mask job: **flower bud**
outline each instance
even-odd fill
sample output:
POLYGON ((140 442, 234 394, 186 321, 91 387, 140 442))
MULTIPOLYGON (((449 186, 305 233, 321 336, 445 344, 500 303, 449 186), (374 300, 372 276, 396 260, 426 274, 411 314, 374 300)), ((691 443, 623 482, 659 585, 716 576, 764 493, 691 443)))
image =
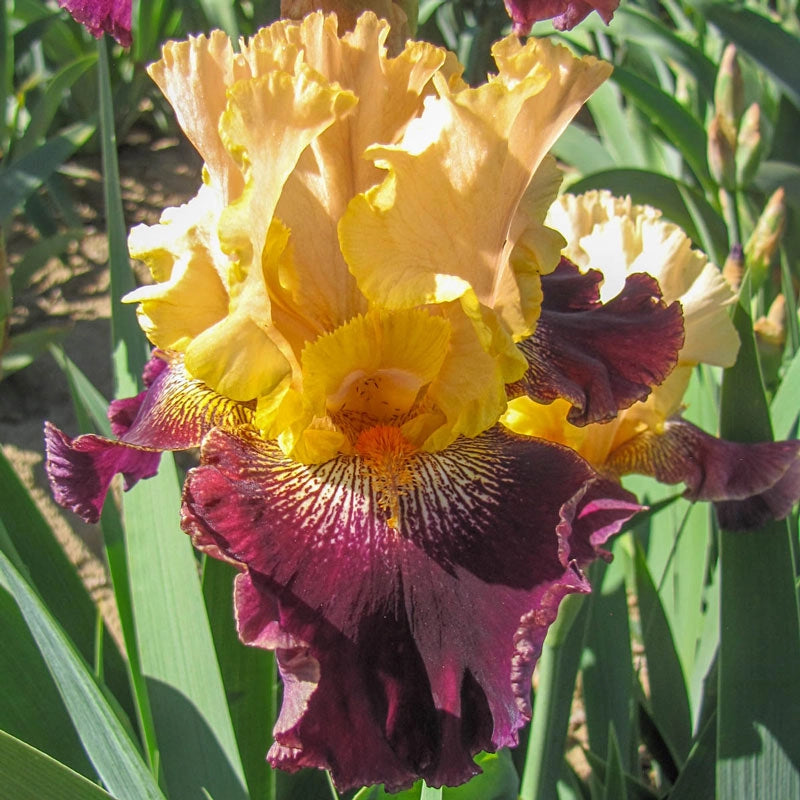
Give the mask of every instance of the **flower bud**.
POLYGON ((736 140, 735 133, 727 119, 717 112, 709 125, 708 134, 708 149, 707 156, 709 169, 712 177, 717 184, 727 190, 733 190, 735 186, 736 174, 735 154, 736 140))
POLYGON ((751 274, 752 286, 754 291, 763 283, 778 247, 785 227, 786 215, 785 190, 780 186, 769 199, 744 249, 745 262, 751 274))
POLYGON ((741 244, 734 244, 723 266, 722 272, 723 276, 735 291, 740 290, 744 269, 744 254, 741 244))
POLYGON ((741 116, 744 109, 744 88, 741 70, 738 60, 736 48, 733 44, 729 44, 725 49, 720 63, 715 86, 714 95, 715 112, 722 115, 734 130, 738 127, 741 116))
POLYGON ((756 102, 749 106, 742 119, 738 135, 735 156, 737 185, 742 188, 750 184, 761 161, 763 153, 763 139, 761 133, 761 116, 760 107, 756 102))

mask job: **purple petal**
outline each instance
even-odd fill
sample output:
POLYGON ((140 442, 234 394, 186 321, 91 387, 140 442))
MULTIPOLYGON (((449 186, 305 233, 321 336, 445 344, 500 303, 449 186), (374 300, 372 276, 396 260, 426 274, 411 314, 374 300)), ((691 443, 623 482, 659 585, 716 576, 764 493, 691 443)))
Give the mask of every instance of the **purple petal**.
POLYGON ((629 441, 612 453, 607 466, 621 475, 633 472, 650 475, 665 483, 685 483, 687 487, 685 494, 690 500, 714 500, 721 526, 730 530, 745 530, 759 527, 770 519, 783 519, 800 497, 800 441, 741 443, 718 439, 680 418, 666 422, 662 433, 646 431, 629 441))
POLYGON ((574 426, 613 419, 618 411, 646 398, 653 387, 663 381, 675 366, 684 335, 681 307, 677 301, 668 306, 663 302, 657 281, 642 272, 629 276, 622 291, 606 304, 600 304, 598 286, 603 277, 595 270, 582 275, 573 264, 564 259, 552 274, 542 277, 543 301, 541 315, 534 334, 518 345, 529 362, 528 373, 510 390, 526 394, 538 402, 546 404, 563 397, 572 404, 567 418, 574 426))
POLYGON ((620 0, 591 0, 587 3, 583 0, 505 0, 506 9, 513 22, 513 32, 519 36, 527 35, 536 22, 552 18, 554 27, 558 30, 570 30, 574 27, 593 11, 597 12, 606 24, 609 24, 620 0))
POLYGON ((99 38, 105 33, 110 33, 118 43, 127 48, 131 45, 132 0, 59 0, 59 5, 70 13, 76 21, 84 25, 93 36, 99 38))
POLYGON ((597 547, 640 507, 615 483, 599 480, 589 465, 569 449, 494 429, 474 439, 461 439, 442 452, 410 454, 403 468, 409 476, 390 510, 380 493, 388 484, 360 456, 342 456, 320 465, 306 466, 287 459, 276 445, 242 429, 234 436, 214 429, 204 440, 201 466, 188 474, 184 494, 184 527, 204 549, 211 545, 249 569, 237 582, 237 616, 242 640, 277 651, 285 683, 284 704, 269 757, 273 764, 292 770, 307 766, 328 767, 341 788, 380 782, 397 789, 421 776, 434 785, 461 783, 477 771, 471 757, 480 750, 515 744, 518 730, 529 718, 530 674, 561 599, 568 593, 589 591, 578 565, 593 558, 597 547))
POLYGON ((126 491, 141 479, 151 477, 156 473, 161 451, 185 449, 198 446, 204 434, 215 425, 231 428, 248 422, 252 415, 252 406, 233 402, 218 395, 199 382, 190 378, 179 359, 166 360, 161 353, 150 359, 144 373, 147 389, 135 397, 112 402, 108 408, 112 429, 119 438, 114 440, 92 434, 88 434, 71 439, 50 423, 45 424, 46 469, 55 500, 91 523, 97 522, 114 474, 122 473, 126 491))

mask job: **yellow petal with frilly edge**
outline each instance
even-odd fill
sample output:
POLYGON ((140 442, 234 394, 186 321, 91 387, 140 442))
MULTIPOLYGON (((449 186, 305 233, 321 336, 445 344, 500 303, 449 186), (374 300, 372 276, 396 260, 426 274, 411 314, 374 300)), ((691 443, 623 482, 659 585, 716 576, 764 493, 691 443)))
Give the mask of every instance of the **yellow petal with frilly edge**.
POLYGON ((202 186, 197 196, 181 207, 168 209, 163 213, 159 224, 153 226, 139 225, 130 232, 129 245, 131 256, 144 260, 158 284, 141 287, 125 296, 122 302, 139 302, 137 311, 140 324, 152 343, 163 350, 184 351, 192 339, 224 318, 228 309, 229 297, 224 283, 228 259, 220 249, 216 234, 219 212, 217 195, 210 186, 202 186))
POLYGON ((186 356, 187 368, 216 391, 238 400, 246 400, 271 393, 291 371, 293 358, 291 347, 272 324, 271 310, 262 263, 267 236, 281 190, 304 148, 338 117, 350 109, 355 101, 352 95, 327 82, 303 64, 298 64, 296 74, 277 72, 237 83, 228 91, 228 105, 219 124, 223 140, 245 176, 245 187, 241 196, 222 211, 219 232, 221 247, 231 259, 228 281, 230 304, 227 317, 205 332, 189 346, 186 356))
MULTIPOLYGON (((427 98, 422 116, 410 123, 399 146, 370 148, 368 155, 389 173, 382 184, 355 198, 339 226, 342 250, 364 294, 372 301, 393 308, 453 301, 471 288, 481 303, 497 313, 514 338, 530 335, 536 312, 523 306, 520 288, 509 258, 517 237, 525 230, 516 216, 530 179, 552 144, 586 98, 607 75, 611 68, 591 58, 576 59, 564 48, 532 39, 524 48, 511 36, 493 49, 501 73, 479 88, 452 91, 437 75, 433 81, 440 96, 427 98)), ((556 267, 556 261, 539 267, 547 272, 556 267)))

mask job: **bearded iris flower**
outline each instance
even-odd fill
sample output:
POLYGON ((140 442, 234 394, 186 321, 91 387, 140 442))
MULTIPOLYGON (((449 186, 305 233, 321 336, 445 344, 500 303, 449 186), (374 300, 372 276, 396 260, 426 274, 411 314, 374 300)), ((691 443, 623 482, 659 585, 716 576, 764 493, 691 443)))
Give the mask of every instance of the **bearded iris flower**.
POLYGON ((132 7, 131 0, 59 0, 59 5, 70 13, 76 21, 85 26, 92 35, 99 39, 105 33, 110 34, 120 44, 125 47, 129 47, 131 43, 132 7))
POLYGON ((513 23, 513 32, 520 37, 529 34, 533 25, 539 21, 552 19, 555 30, 571 30, 588 16, 592 11, 596 11, 608 26, 619 4, 619 0, 505 0, 505 7, 513 23))
POLYGON ((113 476, 122 472, 128 486, 155 473, 160 451, 201 446, 200 465, 187 475, 181 523, 198 548, 239 567, 234 593, 238 628, 243 642, 276 651, 285 693, 268 760, 282 768, 327 767, 340 788, 382 782, 395 789, 423 776, 431 785, 459 784, 475 773, 474 753, 514 744, 529 715, 530 676, 548 629, 565 594, 590 590, 581 569, 639 507, 634 498, 567 446, 513 433, 498 423, 510 394, 568 398, 583 425, 607 418, 646 395, 673 370, 684 337, 680 305, 664 302, 654 279, 639 274, 625 281, 618 300, 606 306, 587 296, 585 275, 559 266, 564 239, 543 222, 560 180, 547 151, 610 67, 547 42, 504 40, 493 47, 498 73, 476 89, 465 85, 451 53, 418 41, 390 59, 383 50, 389 26, 368 12, 351 32, 339 37, 335 17, 316 14, 266 27, 235 52, 221 32, 168 45, 150 72, 175 109, 179 122, 205 161, 202 187, 185 206, 164 211, 160 224, 131 232, 130 251, 147 263, 156 282, 128 295, 154 347, 141 395, 111 404, 115 441, 87 434, 73 439, 47 425, 48 471, 57 501, 95 521, 113 476), (535 357, 576 341, 580 331, 594 345, 539 369, 535 357), (551 293, 565 309, 541 325, 551 293))
POLYGON ((686 335, 674 371, 642 402, 637 402, 603 424, 575 425, 575 412, 563 398, 539 397, 545 406, 525 396, 513 400, 503 420, 512 430, 562 443, 576 450, 604 474, 619 476, 631 473, 647 474, 667 484, 685 483, 688 499, 713 501, 721 526, 732 531, 758 527, 768 520, 785 518, 800 496, 800 441, 747 444, 721 441, 681 418, 682 400, 695 366, 703 364, 728 368, 735 363, 740 342, 727 310, 737 297, 721 272, 700 253, 678 227, 662 219, 659 211, 597 190, 579 196, 563 195, 550 209, 547 221, 568 240, 565 255, 583 270, 597 270, 585 277, 596 286, 602 275, 602 284, 597 289, 599 298, 609 304, 623 289, 628 275, 645 272, 657 279, 666 301, 681 301, 686 335))

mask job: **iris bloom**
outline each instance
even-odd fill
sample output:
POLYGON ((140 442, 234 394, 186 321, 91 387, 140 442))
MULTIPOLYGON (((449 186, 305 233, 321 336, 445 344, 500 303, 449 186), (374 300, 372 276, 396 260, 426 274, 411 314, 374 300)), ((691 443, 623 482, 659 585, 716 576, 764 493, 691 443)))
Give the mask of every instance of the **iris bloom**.
POLYGON ((695 366, 701 363, 723 367, 734 365, 740 344, 729 314, 729 307, 737 298, 718 268, 708 262, 678 227, 663 220, 657 210, 596 190, 580 196, 563 195, 550 209, 547 221, 568 240, 565 255, 583 270, 594 269, 602 273, 600 298, 609 303, 620 292, 628 275, 644 272, 656 278, 667 301, 680 301, 684 312, 685 338, 675 370, 642 402, 636 403, 608 422, 577 427, 574 412, 563 398, 544 406, 524 396, 513 400, 503 420, 514 430, 564 444, 576 450, 604 474, 618 477, 630 473, 648 474, 665 483, 685 483, 688 499, 714 501, 721 526, 733 530, 757 527, 769 519, 785 518, 800 495, 800 442, 741 444, 716 439, 681 418, 682 400, 695 366))
POLYGON ((586 18, 592 11, 596 11, 606 24, 610 23, 614 13, 619 4, 619 0, 505 0, 506 9, 513 22, 513 33, 519 36, 527 35, 536 22, 552 18, 554 28, 558 30, 570 30, 586 18))
POLYGON ((186 477, 182 522, 198 548, 239 567, 234 599, 240 636, 248 644, 276 650, 285 694, 268 760, 283 768, 327 767, 341 788, 377 782, 400 788, 422 775, 432 785, 457 784, 475 774, 474 753, 513 744, 529 717, 530 674, 563 595, 590 589, 580 569, 639 507, 631 495, 600 475, 571 448, 511 433, 498 423, 510 391, 570 397, 582 422, 606 419, 647 393, 671 371, 684 336, 680 307, 663 302, 654 279, 635 275, 608 307, 591 297, 578 270, 558 266, 564 239, 542 223, 560 180, 547 151, 610 67, 550 43, 507 38, 493 47, 498 73, 477 89, 465 86, 453 55, 426 43, 412 41, 395 59, 385 56, 386 23, 366 13, 352 32, 339 37, 335 17, 312 14, 300 22, 279 21, 242 44, 238 55, 222 32, 168 45, 150 72, 175 109, 179 122, 205 161, 202 187, 184 207, 165 210, 159 225, 133 229, 130 250, 149 265, 156 283, 132 292, 142 326, 156 348, 140 396, 111 404, 115 441, 89 435, 73 439, 48 425, 48 469, 56 498, 89 520, 96 520, 113 474, 122 473, 128 486, 154 473, 160 451, 201 446, 201 464, 186 477), (581 333, 593 346, 551 369, 535 367, 531 355, 558 351, 581 333), (565 313, 539 327, 542 302, 552 292, 564 301, 565 313))
POLYGON ((132 6, 130 0, 59 0, 59 5, 70 13, 76 21, 84 25, 93 36, 99 38, 105 33, 109 34, 125 47, 129 47, 131 43, 132 6))

